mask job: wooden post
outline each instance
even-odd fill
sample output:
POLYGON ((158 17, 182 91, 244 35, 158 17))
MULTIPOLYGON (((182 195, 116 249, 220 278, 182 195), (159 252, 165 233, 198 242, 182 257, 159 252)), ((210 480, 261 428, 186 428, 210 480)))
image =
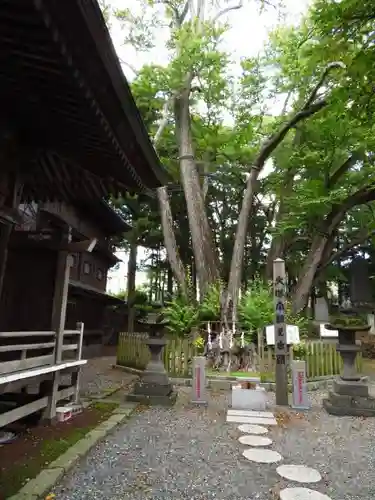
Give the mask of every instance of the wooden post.
MULTIPOLYGON (((80 383, 81 367, 77 367, 79 368, 72 374, 72 383, 74 386, 74 396, 73 400, 75 404, 79 404, 80 383)), ((76 325, 76 329, 80 332, 78 341, 77 360, 81 360, 82 356, 83 341, 84 323, 78 322, 76 325)))
POLYGON ((275 350, 276 364, 275 371, 276 393, 276 405, 288 405, 288 391, 287 368, 287 360, 288 348, 286 334, 285 311, 285 297, 286 293, 285 272, 285 262, 281 259, 276 259, 273 263, 274 296, 275 312, 275 322, 274 326, 275 332, 275 350))
MULTIPOLYGON (((69 284, 70 270, 73 260, 68 251, 63 250, 59 252, 57 262, 57 269, 55 281, 55 288, 53 301, 52 320, 52 330, 56 332, 55 359, 56 365, 62 361, 62 352, 67 304, 69 284)), ((60 372, 58 371, 53 374, 52 387, 48 406, 46 412, 47 419, 53 419, 56 415, 57 394, 60 380, 60 372)), ((64 237, 64 243, 70 243, 71 239, 71 230, 70 227, 64 237)))

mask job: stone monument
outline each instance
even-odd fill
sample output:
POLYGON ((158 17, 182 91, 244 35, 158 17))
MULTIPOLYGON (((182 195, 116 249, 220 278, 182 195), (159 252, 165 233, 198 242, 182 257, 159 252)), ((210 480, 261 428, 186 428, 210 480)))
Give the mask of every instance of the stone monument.
POLYGON ((337 330, 339 335, 337 350, 343 359, 343 373, 334 381, 333 390, 329 392, 328 398, 323 401, 323 405, 328 413, 340 416, 375 416, 375 398, 369 396, 369 389, 365 380, 356 370, 356 357, 361 348, 356 341, 356 332, 367 332, 371 328, 367 321, 367 311, 369 307, 374 307, 368 275, 363 271, 367 268, 362 263, 353 262, 351 271, 350 290, 350 299, 345 301, 345 307, 341 308, 338 316, 331 319, 330 323, 326 325, 326 329, 337 330))
POLYGON ((164 335, 164 324, 158 317, 154 322, 148 321, 150 332, 149 338, 145 341, 151 353, 151 358, 140 379, 135 385, 132 393, 127 395, 127 400, 147 405, 156 405, 171 406, 176 402, 177 395, 165 369, 163 361, 161 356, 163 348, 167 344, 167 340, 164 335))

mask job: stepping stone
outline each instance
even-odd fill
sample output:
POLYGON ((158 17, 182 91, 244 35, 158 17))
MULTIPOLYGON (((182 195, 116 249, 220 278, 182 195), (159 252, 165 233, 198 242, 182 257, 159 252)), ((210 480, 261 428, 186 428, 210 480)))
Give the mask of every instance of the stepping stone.
POLYGON ((273 418, 248 417, 243 416, 231 415, 227 415, 226 421, 231 422, 249 424, 273 425, 277 425, 277 421, 273 418))
POLYGON ((320 473, 316 470, 312 468, 302 465, 282 465, 277 468, 277 473, 282 477, 286 479, 302 483, 312 483, 319 482, 322 478, 320 473))
POLYGON ((227 414, 230 415, 244 416, 253 417, 270 418, 274 418, 274 414, 270 412, 262 411, 242 410, 228 409, 227 414))
POLYGON ((259 435, 268 433, 268 429, 259 425, 245 424, 243 424, 238 426, 238 428, 241 432, 250 434, 259 435))
POLYGON ((280 500, 333 500, 326 495, 314 490, 307 488, 299 487, 294 488, 286 488, 280 491, 280 500))
POLYGON ((280 461, 284 458, 277 452, 272 450, 257 448, 250 448, 243 451, 243 456, 249 460, 254 462, 261 463, 275 463, 280 461))
POLYGON ((266 437, 259 436, 253 435, 247 435, 239 437, 239 439, 240 443, 245 445, 257 447, 258 446, 268 446, 272 444, 272 440, 266 437))

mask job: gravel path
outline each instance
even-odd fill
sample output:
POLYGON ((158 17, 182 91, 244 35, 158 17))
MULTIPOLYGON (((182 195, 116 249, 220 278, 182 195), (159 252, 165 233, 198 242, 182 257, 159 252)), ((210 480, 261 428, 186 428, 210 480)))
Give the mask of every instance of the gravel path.
POLYGON ((82 397, 89 397, 102 396, 111 391, 121 388, 130 388, 132 384, 138 377, 120 370, 116 370, 112 368, 116 361, 116 357, 108 356, 97 358, 89 359, 86 365, 83 366, 80 385, 82 397))
MULTIPOLYGON (((122 499, 139 500, 209 500, 277 500, 279 489, 288 486, 300 486, 281 479, 276 472, 276 464, 261 465, 250 462, 241 456, 246 447, 238 442, 239 432, 236 424, 225 424, 228 394, 221 392, 211 393, 209 407, 205 409, 191 407, 189 403, 190 392, 189 388, 181 388, 176 406, 172 409, 152 408, 141 411, 89 454, 74 471, 68 474, 54 492, 59 500, 118 500, 122 499)), ((322 473, 323 481, 311 487, 321 492, 328 494, 332 500, 372 500, 375 496, 375 452, 373 444, 375 433, 375 419, 340 418, 327 416, 317 405, 305 415, 289 412, 276 412, 281 425, 270 429, 268 436, 274 440, 271 449, 281 452, 285 459, 282 463, 311 465, 322 473)), ((313 393, 313 404, 318 405, 324 393, 313 393)))

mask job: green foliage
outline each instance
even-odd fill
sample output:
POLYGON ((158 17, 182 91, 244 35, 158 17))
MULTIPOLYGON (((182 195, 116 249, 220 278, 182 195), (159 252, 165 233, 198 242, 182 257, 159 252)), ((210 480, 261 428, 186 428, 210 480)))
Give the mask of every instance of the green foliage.
POLYGON ((197 353, 198 354, 202 354, 204 351, 205 340, 204 339, 202 336, 198 336, 193 342, 194 347, 195 346, 197 353))
POLYGON ((307 349, 306 343, 302 342, 301 342, 297 344, 294 344, 292 348, 293 350, 293 359, 296 360, 305 360, 307 355, 308 350, 307 349))
POLYGON ((220 317, 220 299, 222 287, 223 286, 221 283, 217 283, 210 286, 207 291, 199 307, 199 318, 201 322, 206 322, 219 321, 220 317))
POLYGON ((265 283, 260 279, 254 279, 251 283, 245 293, 242 297, 238 308, 239 318, 242 328, 250 332, 255 332, 259 329, 273 323, 275 314, 272 294, 270 291, 270 285, 265 283))
POLYGON ((163 313, 164 318, 166 321, 166 327, 170 334, 181 337, 186 336, 191 334, 193 328, 198 327, 198 311, 195 305, 188 304, 184 298, 180 297, 176 297, 174 300, 167 303, 167 307, 164 308, 163 313))
MULTIPOLYGON (((136 289, 134 293, 133 300, 133 305, 137 318, 142 319, 146 317, 148 313, 153 310, 153 306, 148 303, 148 295, 144 290, 140 289, 136 289)), ((127 291, 123 290, 114 295, 125 302, 127 301, 127 291)))

